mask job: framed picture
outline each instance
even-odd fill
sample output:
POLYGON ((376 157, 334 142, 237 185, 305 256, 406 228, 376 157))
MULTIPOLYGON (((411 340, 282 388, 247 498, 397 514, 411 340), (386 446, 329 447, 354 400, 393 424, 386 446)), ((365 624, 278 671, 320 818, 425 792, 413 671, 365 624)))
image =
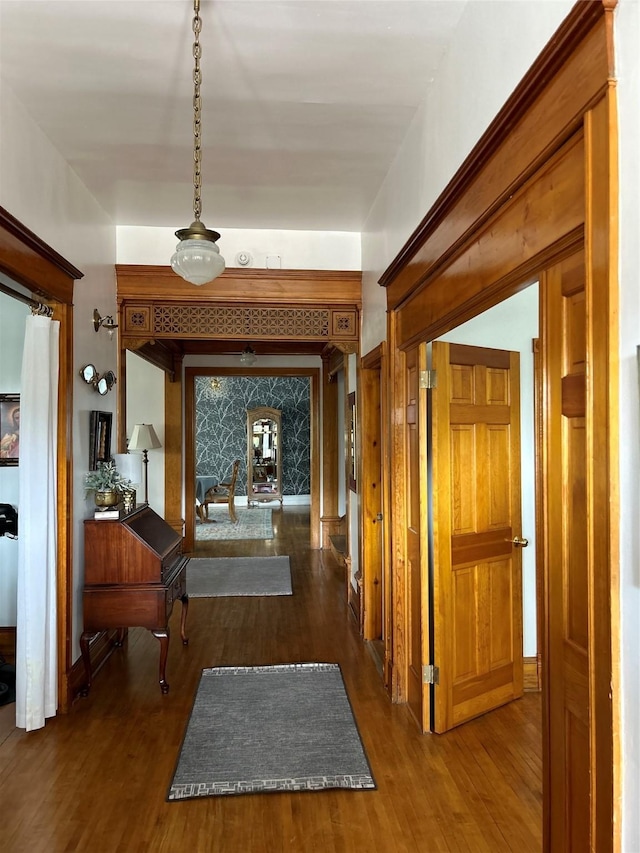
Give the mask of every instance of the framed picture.
POLYGON ((90 411, 90 430, 89 471, 96 470, 98 462, 108 462, 111 458, 111 443, 112 421, 112 412, 90 411))
POLYGON ((20 418, 20 396, 16 394, 0 394, 0 466, 17 466, 19 462, 20 418))

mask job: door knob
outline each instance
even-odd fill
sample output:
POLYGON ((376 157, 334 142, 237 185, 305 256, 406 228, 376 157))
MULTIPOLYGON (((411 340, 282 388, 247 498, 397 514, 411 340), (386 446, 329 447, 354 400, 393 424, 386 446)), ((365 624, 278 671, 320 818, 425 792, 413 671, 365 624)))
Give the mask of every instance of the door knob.
POLYGON ((513 539, 505 538, 505 541, 513 544, 518 547, 527 547, 529 543, 528 544, 528 539, 516 536, 517 537, 511 538, 513 539))

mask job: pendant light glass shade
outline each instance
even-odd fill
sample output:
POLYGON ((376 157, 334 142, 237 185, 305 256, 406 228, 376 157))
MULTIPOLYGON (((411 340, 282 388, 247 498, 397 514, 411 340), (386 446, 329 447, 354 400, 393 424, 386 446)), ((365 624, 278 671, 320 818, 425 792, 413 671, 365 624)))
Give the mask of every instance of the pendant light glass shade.
POLYGON ((247 345, 240 356, 240 363, 246 366, 252 366, 256 362, 257 358, 255 351, 251 347, 250 345, 247 345))
POLYGON ((217 278, 225 270, 225 262, 215 241, 220 236, 215 232, 205 228, 199 223, 193 223, 189 229, 183 229, 175 233, 181 239, 171 260, 171 266, 174 271, 188 282, 200 286, 217 278), (198 230, 195 226, 200 226, 202 234, 198 230))

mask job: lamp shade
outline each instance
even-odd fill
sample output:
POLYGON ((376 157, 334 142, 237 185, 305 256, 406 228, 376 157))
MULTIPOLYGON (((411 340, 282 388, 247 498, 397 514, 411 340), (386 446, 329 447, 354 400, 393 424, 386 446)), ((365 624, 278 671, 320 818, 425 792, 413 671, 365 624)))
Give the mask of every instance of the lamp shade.
POLYGON ((140 451, 154 449, 161 447, 161 443, 154 429, 153 425, 149 424, 136 424, 133 429, 131 438, 128 444, 128 450, 140 451))
POLYGON ((174 271, 188 282, 197 285, 202 285, 211 281, 218 277, 225 270, 225 262, 216 244, 208 240, 196 239, 186 239, 179 243, 171 260, 171 265, 174 271))
POLYGON ((257 357, 255 352, 248 344, 240 356, 240 363, 246 366, 251 366, 257 361, 257 357))
POLYGON ((142 461, 142 456, 135 454, 126 453, 122 454, 114 454, 114 457, 117 469, 123 478, 130 481, 132 485, 138 485, 143 482, 142 461))

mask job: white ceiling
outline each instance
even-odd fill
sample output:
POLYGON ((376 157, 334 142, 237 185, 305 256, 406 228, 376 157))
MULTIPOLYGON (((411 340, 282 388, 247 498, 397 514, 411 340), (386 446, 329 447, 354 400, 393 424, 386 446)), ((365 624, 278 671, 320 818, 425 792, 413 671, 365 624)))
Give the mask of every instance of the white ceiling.
MULTIPOLYGON (((464 9, 464 0, 202 0, 203 221, 209 228, 268 228, 359 231, 464 9)), ((192 220, 192 0, 0 0, 0 76, 117 224, 184 227, 192 220)))

